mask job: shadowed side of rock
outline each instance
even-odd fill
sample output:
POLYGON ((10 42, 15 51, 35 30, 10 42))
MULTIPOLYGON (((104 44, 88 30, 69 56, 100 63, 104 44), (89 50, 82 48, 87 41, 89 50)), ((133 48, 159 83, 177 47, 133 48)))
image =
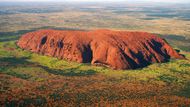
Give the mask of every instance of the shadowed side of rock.
POLYGON ((40 31, 31 32, 24 35, 20 38, 17 44, 19 47, 37 53, 50 56, 57 57, 61 59, 65 59, 71 61, 75 61, 81 63, 90 63, 92 64, 108 66, 114 69, 133 69, 137 68, 144 67, 152 63, 156 63, 165 62, 172 58, 176 58, 180 59, 184 57, 177 52, 164 40, 152 34, 144 32, 137 32, 117 31, 105 30, 83 31, 72 31, 50 30, 38 30, 40 31))

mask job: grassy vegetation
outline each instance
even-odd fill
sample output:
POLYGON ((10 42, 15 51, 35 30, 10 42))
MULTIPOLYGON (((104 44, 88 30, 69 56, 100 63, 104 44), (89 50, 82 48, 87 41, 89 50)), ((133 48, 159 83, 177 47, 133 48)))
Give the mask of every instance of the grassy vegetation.
POLYGON ((172 45, 185 51, 190 51, 189 47, 190 47, 189 41, 190 35, 190 30, 189 32, 190 27, 189 14, 189 9, 190 11, 189 5, 185 4, 177 5, 171 5, 171 4, 166 7, 161 5, 155 5, 155 7, 150 6, 145 4, 143 5, 132 6, 129 4, 124 3, 118 4, 92 4, 94 3, 88 5, 80 3, 76 6, 75 4, 54 4, 48 5, 48 3, 43 5, 39 7, 37 2, 32 5, 25 3, 25 5, 20 6, 16 5, 8 6, 4 6, 0 7, 0 32, 1 38, 0 36, 0 41, 9 41, 18 39, 18 34, 22 34, 31 31, 35 30, 48 28, 65 29, 102 29, 127 30, 146 31, 163 35, 162 37, 167 39, 172 45), (177 34, 179 36, 177 40, 175 39, 177 34))
POLYGON ((10 106, 14 105, 27 106, 32 105, 39 106, 56 105, 61 104, 73 106, 79 105, 83 106, 85 105, 89 106, 96 105, 123 105, 130 106, 137 105, 141 106, 144 105, 148 106, 163 105, 168 105, 169 101, 173 105, 179 105, 184 106, 190 104, 189 84, 190 80, 190 53, 184 51, 183 53, 189 60, 172 60, 167 63, 156 63, 142 69, 130 70, 113 70, 108 68, 102 67, 93 66, 89 64, 82 64, 74 62, 70 62, 63 60, 59 60, 59 59, 28 52, 17 47, 15 43, 17 41, 5 41, 0 43, 0 75, 1 87, 0 91, 1 95, 0 104, 3 105, 10 106), (165 100, 161 100, 164 98, 165 100))
MULTIPOLYGON (((190 106, 190 56, 189 49, 190 45, 189 38, 190 34, 189 29, 190 29, 189 12, 189 4, 184 10, 179 6, 158 7, 146 6, 132 6, 124 4, 119 4, 119 7, 115 8, 112 4, 95 6, 92 4, 86 7, 86 4, 75 5, 73 4, 66 5, 62 4, 57 4, 45 5, 41 6, 36 5, 10 6, 0 6, 0 79, 0 106, 5 106, 9 107, 18 106, 58 106, 62 105, 69 106, 119 106, 117 107, 134 106, 190 106), (186 56, 187 60, 177 60, 171 59, 171 61, 166 63, 155 63, 145 68, 133 70, 113 70, 105 67, 93 66, 89 64, 82 64, 58 59, 29 52, 21 49, 16 46, 16 42, 21 35, 28 32, 40 29, 48 29, 46 28, 63 29, 71 30, 76 29, 89 29, 104 28, 124 30, 135 30, 152 32, 158 34, 165 39, 174 47, 181 50, 182 49, 181 53, 186 56), (167 14, 162 15, 163 12, 167 12, 167 14), (169 13, 174 15, 168 15, 169 13)), ((183 7, 187 5, 180 5, 183 7)))

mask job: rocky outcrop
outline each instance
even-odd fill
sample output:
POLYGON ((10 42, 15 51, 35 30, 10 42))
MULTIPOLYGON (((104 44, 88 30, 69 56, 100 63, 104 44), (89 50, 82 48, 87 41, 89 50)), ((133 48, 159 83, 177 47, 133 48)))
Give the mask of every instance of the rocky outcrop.
POLYGON ((64 59, 81 63, 88 63, 100 65, 108 66, 114 69, 133 69, 143 67, 149 65, 149 64, 158 62, 158 63, 167 61, 171 58, 185 58, 179 54, 164 40, 152 34, 144 32, 140 32, 118 31, 105 30, 83 31, 71 31, 49 30, 38 30, 40 31, 31 32, 26 34, 21 37, 17 43, 18 47, 37 53, 50 56, 57 57, 61 59, 64 59))

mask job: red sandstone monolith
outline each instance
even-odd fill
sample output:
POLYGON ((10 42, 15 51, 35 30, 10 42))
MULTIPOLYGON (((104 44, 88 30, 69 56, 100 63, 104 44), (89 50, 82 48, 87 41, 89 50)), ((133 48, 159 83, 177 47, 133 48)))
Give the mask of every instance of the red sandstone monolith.
POLYGON ((114 69, 133 69, 143 67, 148 65, 152 63, 161 62, 165 62, 172 58, 185 58, 177 52, 164 40, 156 35, 144 32, 140 32, 118 31, 105 30, 83 31, 78 31, 44 30, 40 30, 25 34, 20 38, 17 44, 20 48, 32 51, 33 52, 54 57, 57 57, 61 59, 65 59, 71 61, 75 61, 81 63, 88 63, 108 66, 114 69))

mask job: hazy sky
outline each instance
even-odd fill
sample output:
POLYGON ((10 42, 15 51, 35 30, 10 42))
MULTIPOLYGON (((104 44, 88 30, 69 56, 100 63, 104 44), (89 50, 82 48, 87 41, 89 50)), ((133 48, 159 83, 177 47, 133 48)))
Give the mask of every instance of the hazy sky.
MULTIPOLYGON (((95 2, 99 1, 98 2, 104 1, 105 3, 105 1, 109 2, 113 2, 126 1, 134 1, 149 2, 166 2, 175 3, 179 3, 190 2, 190 0, 56 0, 56 1, 60 1, 58 2, 63 1, 71 1, 75 2, 73 1, 77 2, 75 1, 79 2, 83 2, 81 1, 85 2, 89 1, 87 2, 92 2, 97 1, 95 2)), ((27 2, 36 1, 34 2, 39 1, 37 2, 41 1, 45 1, 43 2, 48 1, 53 1, 51 2, 55 1, 55 0, 0 0, 0 2, 4 2, 8 1, 6 2, 11 1, 15 2, 18 1, 27 2)))

